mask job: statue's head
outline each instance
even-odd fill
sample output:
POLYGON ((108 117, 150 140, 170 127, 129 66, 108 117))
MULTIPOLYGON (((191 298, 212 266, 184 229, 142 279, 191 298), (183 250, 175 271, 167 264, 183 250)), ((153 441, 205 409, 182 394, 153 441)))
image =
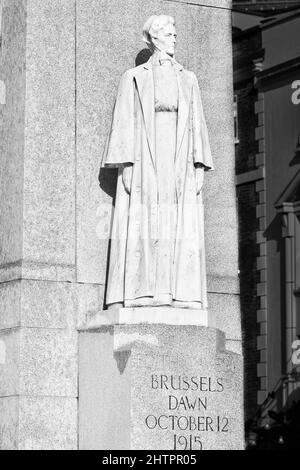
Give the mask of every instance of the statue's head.
POLYGON ((168 55, 173 56, 175 52, 175 47, 177 35, 176 34, 175 21, 173 17, 165 15, 152 15, 146 22, 143 29, 143 39, 153 53, 156 50, 160 50, 166 52, 168 55))

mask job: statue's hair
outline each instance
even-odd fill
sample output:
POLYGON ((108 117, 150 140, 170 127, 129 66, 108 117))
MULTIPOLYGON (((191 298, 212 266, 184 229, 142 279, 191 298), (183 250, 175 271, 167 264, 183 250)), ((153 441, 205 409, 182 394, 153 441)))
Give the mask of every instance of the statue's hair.
POLYGON ((166 15, 154 15, 149 18, 144 25, 143 30, 143 41, 148 45, 149 49, 153 52, 154 48, 153 41, 152 43, 152 38, 157 38, 157 33, 162 29, 169 24, 175 25, 175 21, 173 17, 166 15))

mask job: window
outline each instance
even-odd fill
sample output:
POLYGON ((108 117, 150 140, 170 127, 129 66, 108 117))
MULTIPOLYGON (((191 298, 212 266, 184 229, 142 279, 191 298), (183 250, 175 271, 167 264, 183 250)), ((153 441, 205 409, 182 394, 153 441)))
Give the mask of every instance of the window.
POLYGON ((284 315, 286 334, 286 360, 289 361, 289 352, 292 344, 300 333, 300 208, 299 191, 297 190, 293 196, 289 198, 288 202, 285 202, 277 206, 277 210, 281 214, 282 226, 282 235, 284 243, 285 285, 284 287, 285 291, 285 308, 284 315))
POLYGON ((294 290, 295 302, 296 328, 296 332, 297 336, 300 336, 300 205, 299 203, 295 205, 295 286, 294 290))

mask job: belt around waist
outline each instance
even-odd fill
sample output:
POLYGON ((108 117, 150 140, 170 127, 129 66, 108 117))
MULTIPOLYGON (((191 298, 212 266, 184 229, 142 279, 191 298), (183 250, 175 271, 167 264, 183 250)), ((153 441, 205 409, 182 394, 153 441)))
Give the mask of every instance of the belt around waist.
POLYGON ((168 108, 170 109, 162 108, 156 108, 155 111, 157 113, 163 112, 164 113, 178 113, 178 109, 174 109, 168 108))

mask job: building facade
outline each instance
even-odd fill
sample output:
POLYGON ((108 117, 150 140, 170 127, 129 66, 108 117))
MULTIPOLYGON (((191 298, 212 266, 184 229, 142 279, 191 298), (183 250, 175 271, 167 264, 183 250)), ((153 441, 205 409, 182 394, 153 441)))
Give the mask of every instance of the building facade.
POLYGON ((279 412, 289 406, 292 401, 298 400, 297 364, 294 359, 300 330, 299 278, 300 274, 300 243, 299 239, 300 161, 299 145, 300 125, 300 44, 297 40, 300 24, 300 11, 294 8, 284 12, 285 5, 294 2, 261 2, 266 4, 281 3, 279 12, 272 10, 272 15, 260 12, 258 2, 248 2, 253 8, 256 3, 257 9, 246 15, 240 12, 234 15, 233 23, 234 73, 236 135, 236 178, 240 225, 240 269, 245 361, 245 384, 246 414, 249 419, 261 414, 265 417, 270 410, 279 412))

